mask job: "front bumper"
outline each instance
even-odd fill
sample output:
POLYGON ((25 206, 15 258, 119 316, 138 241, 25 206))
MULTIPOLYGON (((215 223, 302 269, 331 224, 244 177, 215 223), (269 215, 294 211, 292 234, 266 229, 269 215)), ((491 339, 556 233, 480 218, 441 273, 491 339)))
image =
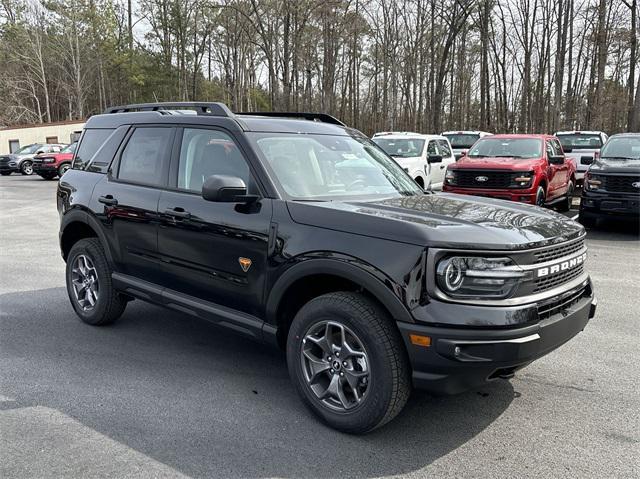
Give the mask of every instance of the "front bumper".
MULTIPOLYGON (((575 292, 571 291, 537 304, 522 306, 522 311, 527 311, 524 317, 529 317, 532 309, 536 311, 537 322, 514 328, 444 327, 397 322, 408 352, 413 371, 413 382, 415 387, 437 394, 455 394, 480 387, 492 380, 511 377, 514 372, 562 345, 583 330, 595 313, 597 303, 593 293, 590 279, 575 292), (411 344, 410 335, 428 336, 431 340, 428 347, 411 344)), ((461 306, 467 309, 469 319, 484 314, 493 315, 502 308, 474 306, 461 306)), ((460 314, 460 305, 456 305, 456 314, 460 314)))
POLYGON ((530 188, 524 189, 495 189, 473 188, 466 188, 453 186, 444 184, 443 191, 450 193, 462 194, 485 197, 489 197, 530 204, 536 204, 536 192, 530 188))
POLYGON ((6 163, 0 164, 0 172, 18 172, 20 171, 17 162, 12 162, 10 163, 6 163))
POLYGON ((635 219, 640 219, 640 195, 600 192, 595 192, 584 190, 581 200, 580 209, 581 216, 602 217, 608 216, 611 217, 627 217, 635 219))
POLYGON ((43 173, 52 173, 57 172, 57 168, 55 163, 34 163, 33 165, 33 169, 34 173, 38 174, 43 173))

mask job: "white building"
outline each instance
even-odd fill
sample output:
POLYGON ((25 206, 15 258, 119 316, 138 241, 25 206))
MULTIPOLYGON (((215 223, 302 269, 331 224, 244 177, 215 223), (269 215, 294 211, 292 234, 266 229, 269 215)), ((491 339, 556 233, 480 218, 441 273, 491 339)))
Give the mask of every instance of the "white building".
POLYGON ((16 151, 20 148, 35 143, 58 143, 67 144, 78 140, 84 126, 84 122, 74 121, 66 121, 53 123, 32 125, 18 126, 0 128, 0 154, 7 154, 16 151))

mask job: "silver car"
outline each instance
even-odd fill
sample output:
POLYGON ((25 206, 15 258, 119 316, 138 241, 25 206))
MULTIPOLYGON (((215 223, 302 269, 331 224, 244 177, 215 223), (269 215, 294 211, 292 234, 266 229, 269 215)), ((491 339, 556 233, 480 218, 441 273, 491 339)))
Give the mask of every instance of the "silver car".
POLYGON ((12 154, 0 156, 0 175, 7 176, 14 172, 19 172, 25 175, 33 175, 33 157, 42 153, 58 153, 67 145, 61 144, 56 144, 36 143, 21 148, 12 154))

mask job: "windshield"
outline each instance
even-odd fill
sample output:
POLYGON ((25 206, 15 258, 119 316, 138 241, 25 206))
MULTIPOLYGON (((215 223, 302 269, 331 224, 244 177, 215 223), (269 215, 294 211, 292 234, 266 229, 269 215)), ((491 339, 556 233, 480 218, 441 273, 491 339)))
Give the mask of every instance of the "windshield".
POLYGON ((24 147, 15 152, 15 154, 29 154, 36 153, 38 150, 42 145, 38 144, 32 144, 24 147))
POLYGON ((374 138, 373 141, 389 155, 395 157, 417 157, 421 156, 424 148, 425 140, 419 139, 400 139, 378 138, 374 138))
POLYGON ((530 138, 483 138, 478 141, 469 152, 467 156, 474 157, 503 157, 529 159, 541 157, 542 140, 530 138))
POLYGON ((357 198, 381 196, 406 196, 424 194, 419 187, 393 159, 383 153, 374 143, 367 139, 347 136, 286 134, 282 133, 248 133, 257 151, 263 155, 263 161, 273 177, 289 197, 298 200, 324 200, 357 198))
POLYGON ((563 147, 563 148, 578 149, 600 149, 602 146, 602 141, 600 135, 596 134, 585 134, 577 133, 575 134, 558 134, 557 137, 560 141, 563 147))
POLYGON ((442 135, 448 138, 453 148, 460 149, 468 149, 480 138, 480 134, 446 134, 442 135))
POLYGON ((77 142, 75 143, 73 143, 67 146, 61 150, 61 153, 68 153, 73 154, 75 151, 77 146, 77 142))
POLYGON ((618 137, 610 138, 602 149, 600 155, 601 157, 616 158, 625 158, 637 160, 640 159, 640 136, 630 136, 624 137, 618 137))

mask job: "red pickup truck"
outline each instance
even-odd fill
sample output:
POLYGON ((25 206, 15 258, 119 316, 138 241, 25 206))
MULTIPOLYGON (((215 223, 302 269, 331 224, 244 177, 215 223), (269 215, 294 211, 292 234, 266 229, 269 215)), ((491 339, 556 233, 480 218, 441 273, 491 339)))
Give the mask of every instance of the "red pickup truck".
POLYGON ((570 210, 576 175, 574 163, 566 159, 562 146, 556 137, 548 135, 528 135, 504 134, 490 136, 479 139, 461 159, 447 168, 443 191, 448 192, 481 196, 486 196, 542 206, 556 205, 562 210, 570 210))
POLYGON ((51 180, 57 176, 61 177, 71 166, 77 143, 74 143, 67 146, 58 153, 46 153, 35 156, 33 160, 33 171, 44 179, 51 180))

